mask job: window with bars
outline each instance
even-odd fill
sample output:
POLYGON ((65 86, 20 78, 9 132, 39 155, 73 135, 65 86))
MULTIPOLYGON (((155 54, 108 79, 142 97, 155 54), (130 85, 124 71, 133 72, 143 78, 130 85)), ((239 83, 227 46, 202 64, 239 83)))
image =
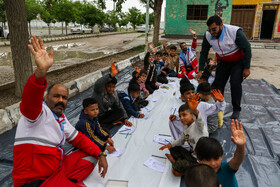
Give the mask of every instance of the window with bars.
POLYGON ((208 5, 187 5, 187 20, 207 20, 208 10, 208 5))

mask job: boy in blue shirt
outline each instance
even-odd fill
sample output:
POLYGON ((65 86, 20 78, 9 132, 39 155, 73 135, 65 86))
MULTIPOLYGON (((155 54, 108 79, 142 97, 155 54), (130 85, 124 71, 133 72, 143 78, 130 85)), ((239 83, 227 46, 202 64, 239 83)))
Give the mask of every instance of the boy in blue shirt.
POLYGON ((118 95, 119 98, 122 103, 122 104, 125 109, 129 119, 130 116, 133 116, 137 118, 144 118, 144 114, 140 113, 139 109, 135 102, 138 97, 139 97, 140 93, 140 86, 137 84, 129 84, 127 91, 123 92, 119 92, 118 95))
POLYGON ((239 187, 236 179, 235 174, 244 160, 245 150, 246 139, 242 127, 242 123, 240 123, 236 120, 232 120, 231 125, 231 130, 232 134, 231 138, 233 142, 236 146, 236 149, 233 158, 228 162, 222 162, 223 149, 220 143, 216 139, 208 137, 203 137, 199 139, 195 148, 195 152, 197 157, 197 159, 200 163, 208 165, 213 168, 216 172, 218 176, 219 183, 224 187, 239 187))
POLYGON ((83 100, 83 109, 81 112, 80 116, 75 128, 79 131, 81 132, 94 142, 103 152, 106 149, 109 153, 111 153, 115 151, 114 144, 113 140, 111 139, 109 134, 103 130, 99 123, 98 118, 99 109, 97 100, 93 98, 88 98, 83 100), (106 144, 108 143, 109 145, 106 144))

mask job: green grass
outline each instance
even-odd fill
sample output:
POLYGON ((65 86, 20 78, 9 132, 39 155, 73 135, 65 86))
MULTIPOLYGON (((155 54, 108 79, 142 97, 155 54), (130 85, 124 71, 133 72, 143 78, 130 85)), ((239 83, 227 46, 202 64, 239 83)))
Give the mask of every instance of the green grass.
POLYGON ((142 51, 143 53, 145 46, 146 45, 138 45, 140 46, 133 47, 132 50, 135 51, 142 51))
MULTIPOLYGON (((145 34, 140 34, 142 35, 137 36, 137 38, 145 37, 145 34)), ((153 34, 148 33, 148 37, 149 36, 153 34)))

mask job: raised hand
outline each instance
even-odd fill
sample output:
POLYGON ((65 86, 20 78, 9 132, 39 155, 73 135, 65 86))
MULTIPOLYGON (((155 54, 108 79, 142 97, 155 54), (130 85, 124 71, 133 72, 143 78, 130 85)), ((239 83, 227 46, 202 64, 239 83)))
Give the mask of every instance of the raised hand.
POLYGON ((211 92, 213 95, 216 101, 217 100, 221 102, 225 101, 224 100, 224 98, 220 91, 216 89, 212 90, 211 92))
POLYGON ((232 118, 231 126, 231 130, 232 134, 231 139, 235 145, 242 146, 246 144, 246 140, 243 130, 241 121, 239 124, 238 120, 233 120, 232 118))
POLYGON ((200 103, 199 94, 195 94, 190 100, 189 98, 187 102, 191 110, 196 111, 196 109, 199 103, 200 103))
POLYGON ((149 46, 150 51, 152 51, 154 47, 153 43, 150 43, 149 46))
POLYGON ((140 68, 138 67, 134 68, 137 70, 134 70, 138 73, 140 73, 140 68))
POLYGON ((28 45, 28 47, 33 55, 35 59, 35 62, 37 66, 37 68, 35 72, 35 76, 38 78, 41 78, 45 76, 48 70, 53 64, 54 60, 53 56, 53 52, 52 48, 49 52, 49 54, 46 50, 45 47, 41 38, 39 37, 37 41, 36 35, 35 37, 34 34, 31 38, 31 44, 33 45, 28 45), (39 43, 38 41, 39 39, 39 43))
POLYGON ((195 36, 196 36, 196 32, 191 29, 189 29, 190 33, 194 35, 195 36))
POLYGON ((111 65, 111 76, 113 77, 117 75, 119 71, 119 69, 116 69, 115 63, 114 61, 111 65))
POLYGON ((163 44, 163 47, 167 47, 167 41, 165 39, 162 44, 163 44))

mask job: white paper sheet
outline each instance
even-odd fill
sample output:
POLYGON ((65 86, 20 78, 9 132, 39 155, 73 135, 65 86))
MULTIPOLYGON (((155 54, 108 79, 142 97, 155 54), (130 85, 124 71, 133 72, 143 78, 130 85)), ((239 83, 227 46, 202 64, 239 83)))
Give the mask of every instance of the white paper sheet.
POLYGON ((112 153, 109 153, 107 150, 105 151, 107 155, 116 157, 120 157, 124 152, 126 150, 122 149, 122 150, 116 148, 116 151, 112 153))
POLYGON ((151 157, 143 164, 146 166, 149 168, 150 168, 159 172, 163 173, 165 168, 165 163, 163 162, 161 162, 151 157))
POLYGON ((119 130, 118 132, 121 133, 127 133, 132 134, 135 130, 137 128, 131 127, 130 127, 123 125, 119 130))
POLYGON ((155 135, 154 136, 153 141, 157 143, 166 144, 170 143, 173 139, 172 138, 172 137, 165 136, 155 135))

